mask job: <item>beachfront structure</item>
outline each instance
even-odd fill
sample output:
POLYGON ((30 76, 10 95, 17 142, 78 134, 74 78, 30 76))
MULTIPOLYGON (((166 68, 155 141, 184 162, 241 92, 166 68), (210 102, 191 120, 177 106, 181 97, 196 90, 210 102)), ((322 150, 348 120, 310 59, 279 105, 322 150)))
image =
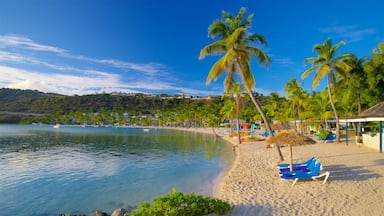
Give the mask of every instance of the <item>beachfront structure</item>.
MULTIPOLYGON (((377 149, 381 154, 383 149, 383 134, 382 123, 384 120, 384 101, 370 108, 361 113, 355 117, 350 118, 340 119, 341 124, 343 122, 348 126, 349 123, 353 123, 357 125, 357 123, 379 122, 379 131, 371 131, 367 134, 364 130, 364 125, 359 132, 356 126, 356 141, 357 143, 361 141, 362 145, 370 148, 377 149)), ((348 138, 347 136, 346 143, 348 146, 348 138)), ((347 135, 348 136, 348 132, 347 135)))

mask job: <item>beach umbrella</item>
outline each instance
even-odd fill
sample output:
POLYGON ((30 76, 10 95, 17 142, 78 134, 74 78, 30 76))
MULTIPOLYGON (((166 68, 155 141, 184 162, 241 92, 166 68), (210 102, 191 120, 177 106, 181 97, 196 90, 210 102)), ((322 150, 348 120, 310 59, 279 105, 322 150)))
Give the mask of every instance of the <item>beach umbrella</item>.
POLYGON ((293 166, 292 168, 293 161, 292 146, 296 145, 300 145, 311 144, 315 143, 315 141, 309 138, 298 134, 297 132, 293 131, 281 131, 283 132, 279 132, 278 134, 267 139, 266 142, 270 144, 285 144, 289 145, 290 149, 290 169, 292 172, 293 166))
POLYGON ((279 123, 277 124, 271 124, 271 128, 274 130, 280 131, 283 130, 288 130, 289 128, 289 127, 279 123))

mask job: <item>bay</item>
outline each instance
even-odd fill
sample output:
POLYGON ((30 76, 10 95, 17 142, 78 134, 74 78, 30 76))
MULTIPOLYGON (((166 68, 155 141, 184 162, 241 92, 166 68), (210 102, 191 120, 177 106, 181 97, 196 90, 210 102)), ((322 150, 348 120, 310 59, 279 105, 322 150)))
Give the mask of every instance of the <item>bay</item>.
POLYGON ((18 215, 22 216, 37 215, 57 215, 61 213, 84 213, 90 216, 97 208, 110 213, 116 208, 134 209, 140 202, 149 201, 156 197, 171 192, 172 188, 185 192, 193 192, 207 196, 211 195, 214 181, 219 175, 233 163, 234 157, 230 144, 212 135, 168 129, 157 129, 151 128, 148 132, 140 128, 130 128, 62 126, 58 129, 48 126, 30 126, 0 125, 0 214, 5 215, 18 215))

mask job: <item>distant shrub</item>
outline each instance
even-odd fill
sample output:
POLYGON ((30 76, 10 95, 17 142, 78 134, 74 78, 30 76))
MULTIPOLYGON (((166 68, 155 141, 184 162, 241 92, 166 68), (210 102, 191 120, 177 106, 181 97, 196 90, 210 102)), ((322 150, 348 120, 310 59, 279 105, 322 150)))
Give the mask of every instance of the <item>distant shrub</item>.
POLYGON ((327 130, 323 130, 321 131, 320 131, 319 135, 319 139, 324 139, 333 134, 332 133, 332 132, 327 130))
POLYGON ((218 199, 199 196, 195 195, 195 193, 184 193, 178 192, 174 188, 171 193, 154 199, 153 206, 146 202, 140 203, 139 208, 135 210, 130 213, 131 216, 148 216, 146 215, 160 216, 164 215, 171 216, 194 216, 205 215, 213 213, 220 215, 228 212, 234 208, 227 202, 218 199))

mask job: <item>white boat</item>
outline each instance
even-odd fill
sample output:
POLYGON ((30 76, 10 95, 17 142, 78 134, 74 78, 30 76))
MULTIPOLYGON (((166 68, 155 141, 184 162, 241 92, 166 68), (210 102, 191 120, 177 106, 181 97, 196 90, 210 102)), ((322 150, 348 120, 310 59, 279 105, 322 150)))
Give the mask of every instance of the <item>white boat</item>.
POLYGON ((60 128, 60 124, 56 124, 52 127, 56 129, 60 128))
POLYGON ((145 132, 149 132, 149 128, 144 128, 143 131, 145 132))

